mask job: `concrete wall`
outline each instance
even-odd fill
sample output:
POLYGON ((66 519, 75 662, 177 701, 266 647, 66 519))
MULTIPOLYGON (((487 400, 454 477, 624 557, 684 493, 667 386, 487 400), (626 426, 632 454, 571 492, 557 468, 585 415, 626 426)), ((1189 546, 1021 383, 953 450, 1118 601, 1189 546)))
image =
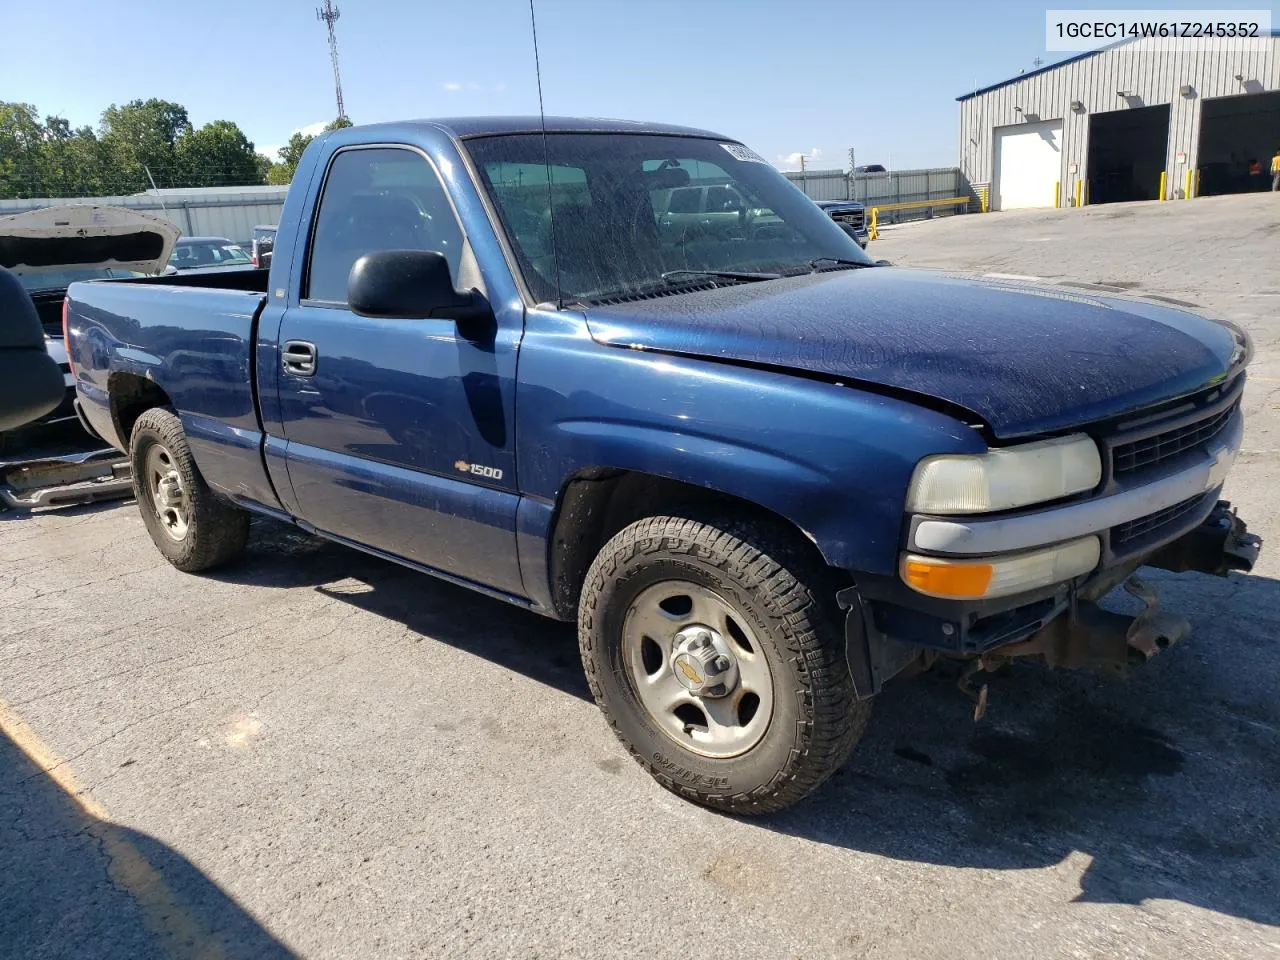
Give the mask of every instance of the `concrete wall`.
POLYGON ((1169 174, 1169 195, 1178 195, 1186 170, 1196 168, 1201 106, 1205 99, 1280 90, 1280 36, 1262 42, 1262 49, 1242 50, 1187 46, 1187 41, 1145 40, 1113 48, 1026 76, 992 90, 960 100, 959 165, 967 180, 976 186, 990 183, 994 165, 994 128, 1017 123, 1059 119, 1063 121, 1062 182, 1064 199, 1074 196, 1076 180, 1086 180, 1090 114, 1161 104, 1171 104, 1169 138, 1165 166, 1169 174), (1179 92, 1184 84, 1193 88, 1187 97, 1179 92), (1081 109, 1072 111, 1071 102, 1080 101, 1081 109), (1178 153, 1185 153, 1185 162, 1177 163, 1178 153))

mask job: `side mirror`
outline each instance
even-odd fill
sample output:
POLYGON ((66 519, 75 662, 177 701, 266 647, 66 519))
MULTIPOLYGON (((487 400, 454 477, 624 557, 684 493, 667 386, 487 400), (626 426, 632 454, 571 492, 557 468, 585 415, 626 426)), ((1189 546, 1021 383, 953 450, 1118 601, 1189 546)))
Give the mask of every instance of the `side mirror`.
POLYGON ((857 231, 855 229, 851 224, 845 222, 841 222, 837 224, 846 234, 856 241, 860 242, 857 231))
POLYGON ((416 250, 386 250, 363 255, 355 261, 349 274, 347 288, 348 306, 357 315, 376 318, 399 319, 447 318, 462 321, 477 319, 488 314, 487 304, 477 291, 459 291, 455 289, 446 258, 440 252, 416 250))

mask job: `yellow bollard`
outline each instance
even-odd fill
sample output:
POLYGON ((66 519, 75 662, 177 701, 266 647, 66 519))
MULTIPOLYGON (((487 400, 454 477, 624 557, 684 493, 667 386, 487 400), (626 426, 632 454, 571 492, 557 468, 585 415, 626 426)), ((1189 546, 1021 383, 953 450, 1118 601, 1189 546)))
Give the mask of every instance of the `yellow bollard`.
POLYGON ((1054 209, 1060 208, 1060 197, 1061 193, 1060 186, 1061 186, 1060 181, 1055 181, 1054 194, 1054 200, 1053 205, 1054 209))
POLYGON ((1077 179, 1075 185, 1075 205, 1078 209, 1082 206, 1083 196, 1083 179, 1077 179))
POLYGON ((1167 175, 1167 171, 1162 171, 1160 176, 1159 199, 1162 202, 1166 200, 1167 175))
POLYGON ((1193 174, 1191 169, 1187 169, 1185 176, 1185 180, 1184 199, 1191 199, 1192 195, 1192 178, 1193 174))
POLYGON ((869 240, 878 240, 878 208, 873 207, 870 212, 869 235, 869 240))
POLYGON ((981 212, 985 214, 989 211, 988 198, 988 187, 984 185, 981 192, 981 212))

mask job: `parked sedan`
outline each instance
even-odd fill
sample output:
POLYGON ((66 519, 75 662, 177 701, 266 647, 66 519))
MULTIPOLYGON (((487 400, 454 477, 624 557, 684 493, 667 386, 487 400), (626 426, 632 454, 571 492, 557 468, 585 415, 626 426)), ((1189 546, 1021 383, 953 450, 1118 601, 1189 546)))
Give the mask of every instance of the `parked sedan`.
POLYGON ((244 247, 225 238, 211 237, 183 237, 178 240, 168 263, 180 272, 188 270, 227 267, 253 267, 253 260, 250 254, 244 247))

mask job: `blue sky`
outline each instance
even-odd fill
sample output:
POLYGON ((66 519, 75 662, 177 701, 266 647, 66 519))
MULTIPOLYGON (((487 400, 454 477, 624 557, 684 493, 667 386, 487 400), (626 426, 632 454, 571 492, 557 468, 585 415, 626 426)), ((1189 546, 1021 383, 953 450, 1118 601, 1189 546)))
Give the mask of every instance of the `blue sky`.
MULTIPOLYGON (((956 164, 957 94, 1033 68, 1034 58, 1061 59, 1044 51, 1044 7, 1018 0, 773 0, 536 0, 547 113, 618 117, 699 125, 742 140, 785 169, 804 151, 812 168, 845 166, 850 145, 860 162, 908 167, 956 164)), ((106 105, 155 96, 183 103, 197 125, 220 118, 236 121, 261 150, 281 144, 297 129, 324 123, 336 114, 324 26, 315 19, 316 0, 219 0, 215 3, 132 0, 128 3, 0 0, 5 52, 0 57, 0 99, 26 101, 78 124, 95 123, 106 105)), ((340 0, 338 29, 346 110, 356 123, 433 116, 537 112, 527 0, 340 0)))

